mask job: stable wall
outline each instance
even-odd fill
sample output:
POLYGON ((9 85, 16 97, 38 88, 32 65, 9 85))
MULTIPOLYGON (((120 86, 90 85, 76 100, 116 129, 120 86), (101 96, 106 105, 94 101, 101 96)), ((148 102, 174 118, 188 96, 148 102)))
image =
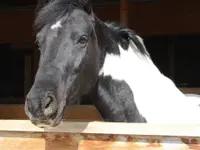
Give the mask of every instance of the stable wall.
MULTIPOLYGON (((177 1, 171 0, 159 0, 153 3, 135 4, 130 4, 129 2, 128 9, 129 7, 128 16, 128 26, 133 29, 138 33, 142 35, 155 35, 178 34, 183 34, 200 33, 200 19, 199 21, 200 15, 200 10, 199 8, 200 4, 200 0, 192 0, 194 1, 186 0, 175 0, 177 1)), ((24 7, 24 9, 17 10, 13 11, 7 11, 5 7, 5 9, 0 9, 0 17, 1 21, 0 28, 0 42, 3 43, 5 42, 14 43, 34 42, 35 34, 33 29, 34 13, 34 7, 24 7)), ((120 5, 110 5, 108 6, 102 6, 94 7, 94 10, 98 17, 103 20, 118 21, 120 20, 120 5)))

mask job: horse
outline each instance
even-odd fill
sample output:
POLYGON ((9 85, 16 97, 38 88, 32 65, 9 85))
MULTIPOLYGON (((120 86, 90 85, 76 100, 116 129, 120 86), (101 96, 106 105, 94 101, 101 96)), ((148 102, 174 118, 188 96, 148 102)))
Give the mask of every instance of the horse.
POLYGON ((92 2, 89 0, 52 0, 38 11, 35 23, 35 27, 37 32, 36 39, 40 52, 40 57, 38 69, 36 73, 34 82, 25 99, 25 113, 33 124, 41 128, 57 127, 63 120, 64 110, 78 101, 87 100, 92 102, 99 112, 102 117, 105 121, 118 122, 149 123, 200 123, 200 108, 195 104, 188 101, 186 96, 176 87, 172 80, 162 74, 154 64, 142 38, 134 32, 135 31, 112 22, 103 22, 94 13, 92 7, 92 2))

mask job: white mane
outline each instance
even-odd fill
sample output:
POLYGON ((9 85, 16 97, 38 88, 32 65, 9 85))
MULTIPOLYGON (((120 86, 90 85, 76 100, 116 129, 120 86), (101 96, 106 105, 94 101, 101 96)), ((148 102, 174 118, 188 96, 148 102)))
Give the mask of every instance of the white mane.
MULTIPOLYGON (((136 49, 137 48, 133 42, 134 41, 130 41, 128 50, 124 50, 119 44, 120 55, 108 54, 106 55, 104 64, 99 74, 111 75, 113 79, 120 80, 125 80, 132 90, 133 92, 135 102, 141 114, 146 118, 148 123, 166 123, 189 124, 200 123, 200 107, 190 102, 187 98, 175 85, 169 78, 163 75, 153 63, 150 57, 146 57, 141 55, 136 49)), ((142 40, 139 36, 138 38, 143 45, 144 45, 142 40)))

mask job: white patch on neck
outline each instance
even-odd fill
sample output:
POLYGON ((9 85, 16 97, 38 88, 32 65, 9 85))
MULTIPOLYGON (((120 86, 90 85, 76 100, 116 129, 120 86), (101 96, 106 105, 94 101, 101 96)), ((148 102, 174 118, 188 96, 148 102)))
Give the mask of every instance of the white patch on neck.
POLYGON ((51 26, 52 31, 54 29, 61 28, 62 27, 61 24, 61 20, 58 21, 54 24, 51 26))
MULTIPOLYGON (((124 80, 129 85, 132 90, 134 95, 134 99, 139 110, 142 115, 147 119, 148 123, 174 123, 189 124, 200 123, 200 108, 189 101, 185 96, 175 85, 172 81, 161 73, 152 61, 150 57, 146 56, 142 56, 136 49, 136 46, 131 40, 128 50, 124 50, 119 44, 120 55, 106 54, 105 61, 98 75, 111 75, 113 79, 120 80, 124 80)), ((142 38, 138 37, 140 41, 143 45, 142 38)))

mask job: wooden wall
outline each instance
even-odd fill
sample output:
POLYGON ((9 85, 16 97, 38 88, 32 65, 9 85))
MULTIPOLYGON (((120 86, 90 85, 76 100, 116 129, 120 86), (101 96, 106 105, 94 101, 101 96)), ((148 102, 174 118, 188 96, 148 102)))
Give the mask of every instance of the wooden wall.
POLYGON ((198 0, 157 0, 158 2, 151 3, 147 4, 130 4, 129 7, 129 26, 135 30, 139 33, 145 35, 158 35, 163 34, 161 35, 170 34, 183 34, 200 33, 200 8, 200 1, 198 0))
MULTIPOLYGON (((158 0, 158 2, 151 3, 137 4, 128 4, 128 26, 133 29, 140 34, 145 35, 156 35, 177 34, 181 34, 200 33, 200 10, 199 8, 200 4, 200 0, 175 0, 177 1, 171 0, 158 0)), ((18 43, 22 42, 23 43, 29 41, 34 41, 35 37, 34 31, 32 27, 34 18, 34 9, 27 11, 15 11, 4 13, 3 14, 0 8, 0 19, 2 20, 0 26, 0 42, 3 43, 7 42, 12 43, 18 43)), ((120 20, 120 9, 119 5, 111 5, 107 6, 102 6, 94 7, 94 10, 98 17, 103 20, 118 21, 120 20)))

